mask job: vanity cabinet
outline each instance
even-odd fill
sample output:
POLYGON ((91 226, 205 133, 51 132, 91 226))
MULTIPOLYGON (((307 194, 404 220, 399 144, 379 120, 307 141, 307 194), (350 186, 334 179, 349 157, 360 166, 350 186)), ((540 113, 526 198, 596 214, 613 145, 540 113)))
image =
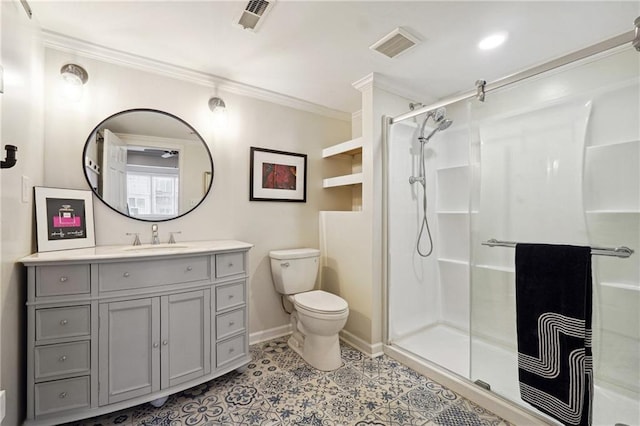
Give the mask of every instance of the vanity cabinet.
POLYGON ((154 248, 106 247, 34 254, 20 260, 27 266, 28 287, 27 418, 26 425, 52 425, 100 415, 157 399, 210 380, 235 369, 241 369, 249 362, 247 289, 249 244, 236 241, 215 241, 183 244, 179 247, 154 248))

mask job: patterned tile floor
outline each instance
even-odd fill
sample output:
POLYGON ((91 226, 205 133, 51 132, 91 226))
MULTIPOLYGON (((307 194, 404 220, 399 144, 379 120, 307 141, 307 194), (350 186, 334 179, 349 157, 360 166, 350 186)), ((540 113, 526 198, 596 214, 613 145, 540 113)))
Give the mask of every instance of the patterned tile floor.
POLYGON ((323 372, 312 368, 287 346, 285 337, 250 347, 252 360, 244 374, 234 372, 174 395, 160 409, 147 404, 74 424, 79 426, 136 425, 192 426, 197 425, 215 426, 220 425, 300 425, 335 426, 448 425, 452 426, 473 425, 510 426, 507 422, 459 395, 384 355, 373 359, 345 344, 341 344, 343 367, 331 372, 323 372))

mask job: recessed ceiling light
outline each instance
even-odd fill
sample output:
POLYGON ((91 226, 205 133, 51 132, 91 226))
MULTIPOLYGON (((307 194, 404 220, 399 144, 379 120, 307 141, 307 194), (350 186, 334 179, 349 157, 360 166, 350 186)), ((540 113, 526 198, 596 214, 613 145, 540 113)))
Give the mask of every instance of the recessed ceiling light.
POLYGON ((506 41, 508 33, 504 32, 499 32, 501 33, 496 33, 484 38, 478 43, 478 47, 482 50, 488 50, 493 49, 503 44, 506 41))

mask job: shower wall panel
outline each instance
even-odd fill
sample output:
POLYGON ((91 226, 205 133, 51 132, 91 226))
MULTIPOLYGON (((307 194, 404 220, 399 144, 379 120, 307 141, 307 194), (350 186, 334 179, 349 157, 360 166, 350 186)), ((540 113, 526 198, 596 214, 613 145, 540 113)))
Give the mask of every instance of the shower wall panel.
MULTIPOLYGON (((440 311, 438 292, 438 273, 435 255, 425 260, 417 254, 416 247, 421 215, 421 188, 419 184, 409 185, 409 177, 419 175, 419 159, 420 147, 417 141, 417 124, 410 122, 393 126, 390 136, 390 144, 388 168, 389 179, 388 198, 388 240, 389 336, 392 341, 416 332, 438 322, 440 311)), ((432 167, 427 167, 427 189, 429 197, 433 197, 435 192, 435 173, 432 167)), ((428 214, 430 224, 435 224, 435 215, 432 209, 428 214)), ((427 238, 423 238, 422 247, 428 248, 427 238)))

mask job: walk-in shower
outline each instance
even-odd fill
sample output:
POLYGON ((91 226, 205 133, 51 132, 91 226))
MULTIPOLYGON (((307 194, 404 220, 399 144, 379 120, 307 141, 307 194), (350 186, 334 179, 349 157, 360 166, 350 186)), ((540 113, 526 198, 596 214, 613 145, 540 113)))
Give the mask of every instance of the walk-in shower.
POLYGON ((636 250, 629 258, 593 255, 593 343, 595 386, 593 425, 640 424, 640 267, 640 61, 627 34, 615 42, 588 49, 564 63, 525 72, 502 87, 480 84, 477 92, 487 89, 485 103, 468 94, 395 117, 387 128, 385 193, 386 237, 385 255, 386 351, 402 360, 412 359, 454 383, 464 383, 471 390, 477 380, 490 384, 492 396, 541 415, 520 399, 517 362, 514 248, 483 244, 493 240, 613 247, 626 246, 636 250), (416 251, 416 237, 424 229, 434 237, 427 257, 416 251), (422 190, 431 202, 428 210, 420 194, 422 190))
POLYGON ((425 147, 436 132, 444 130, 451 126, 452 121, 445 118, 446 114, 446 109, 442 107, 435 110, 427 112, 425 117, 422 122, 419 135, 417 139, 420 144, 419 165, 419 172, 418 176, 409 176, 409 184, 421 183, 422 189, 422 215, 420 229, 418 233, 416 245, 416 250, 419 255, 423 257, 427 257, 431 255, 433 251, 433 240, 427 216, 428 200, 426 185, 425 162, 426 162, 425 153, 425 147), (427 137, 424 136, 427 123, 431 117, 435 125, 427 137), (427 251, 423 251, 421 244, 425 232, 429 243, 427 251))

